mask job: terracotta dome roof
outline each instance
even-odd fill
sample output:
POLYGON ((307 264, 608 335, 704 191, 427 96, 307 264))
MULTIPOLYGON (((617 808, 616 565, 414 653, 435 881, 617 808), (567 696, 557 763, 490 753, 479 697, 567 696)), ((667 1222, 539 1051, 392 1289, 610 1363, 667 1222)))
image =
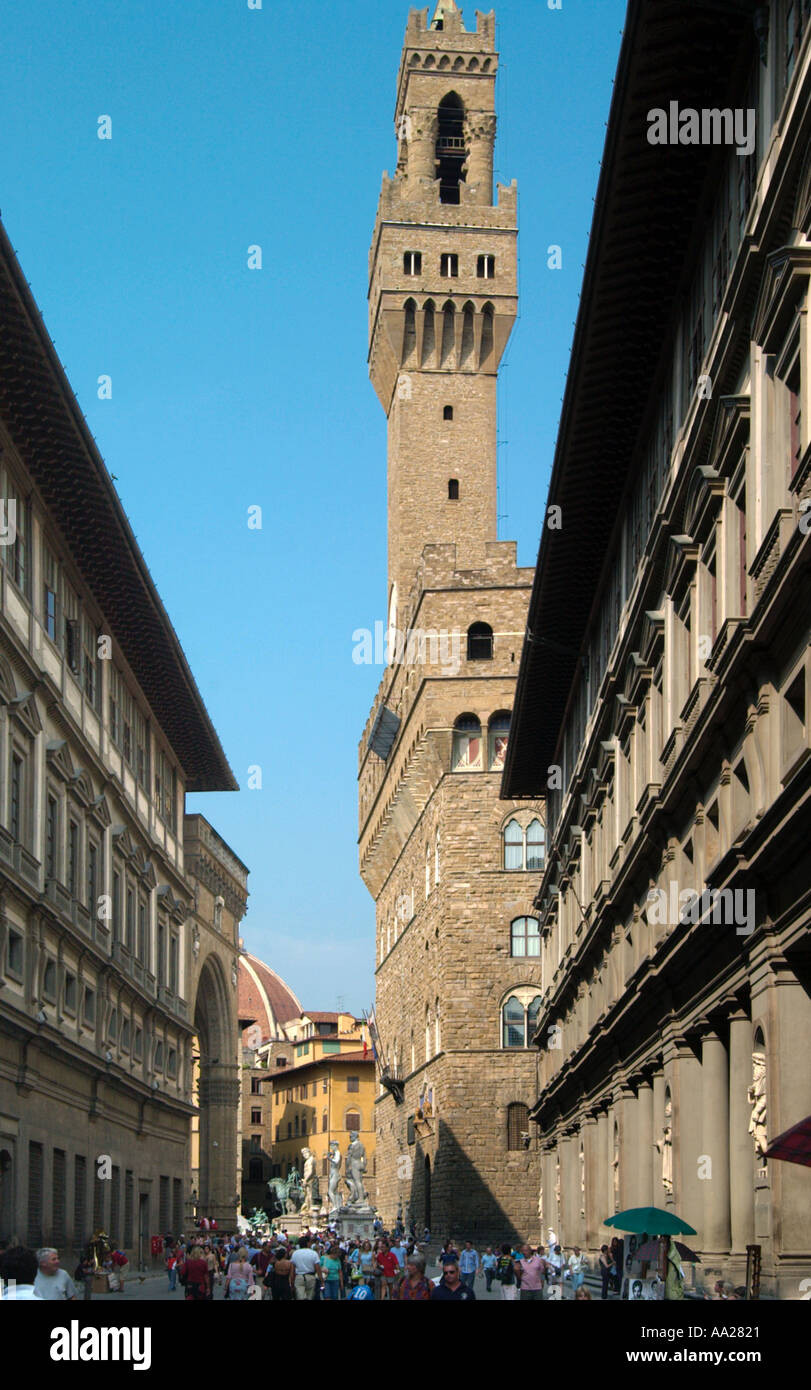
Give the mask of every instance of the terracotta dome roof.
POLYGON ((302 1015, 302 1006, 297 998, 281 978, 266 964, 250 954, 242 952, 239 957, 238 992, 239 1017, 243 1020, 251 1020, 261 1031, 261 1040, 251 1039, 251 1046, 284 1037, 280 1024, 302 1015))

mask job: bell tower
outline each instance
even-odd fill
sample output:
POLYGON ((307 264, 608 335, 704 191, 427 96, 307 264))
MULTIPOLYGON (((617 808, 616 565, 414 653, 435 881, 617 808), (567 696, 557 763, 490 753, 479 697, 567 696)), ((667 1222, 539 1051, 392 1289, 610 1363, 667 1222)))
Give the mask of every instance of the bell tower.
POLYGON ((460 568, 475 568, 484 558, 486 543, 497 540, 496 388, 498 368, 517 312, 516 183, 493 192, 496 72, 495 15, 478 13, 475 32, 468 32, 455 2, 440 3, 430 24, 427 11, 410 11, 399 73, 395 119, 399 158, 393 179, 384 174, 370 256, 370 377, 388 418, 388 552, 390 625, 410 593, 424 546, 433 543, 456 544, 460 568))

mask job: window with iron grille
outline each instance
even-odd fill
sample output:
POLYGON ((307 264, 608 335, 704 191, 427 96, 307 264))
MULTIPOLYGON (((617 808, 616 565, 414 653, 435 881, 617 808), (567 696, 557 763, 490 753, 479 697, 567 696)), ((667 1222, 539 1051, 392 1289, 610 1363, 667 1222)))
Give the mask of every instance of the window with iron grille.
POLYGON ((29 1247, 35 1249, 42 1244, 43 1159, 43 1148, 40 1143, 29 1141, 28 1168, 27 1240, 29 1247))
POLYGON ((107 1181, 99 1178, 95 1170, 93 1176, 93 1230, 106 1230, 105 1217, 105 1200, 107 1181))
POLYGON ((183 1186, 182 1179, 178 1178, 174 1178, 172 1183, 173 1191, 173 1233, 179 1233, 183 1228, 183 1186))
POLYGON ((120 1241, 120 1193, 121 1189, 120 1176, 120 1168, 114 1164, 111 1169, 110 1192, 110 1213, 108 1234, 115 1249, 120 1241))
POLYGON ((169 1232, 171 1215, 170 1206, 170 1180, 169 1176, 160 1175, 159 1200, 159 1225, 161 1234, 165 1234, 169 1232))
POLYGON ((67 1207, 66 1174, 66 1152, 55 1148, 53 1154, 52 1205, 51 1238, 57 1248, 62 1249, 67 1241, 66 1218, 67 1207))
POLYGON ((529 1111, 526 1105, 519 1103, 513 1103, 508 1106, 507 1123, 507 1147, 509 1151, 521 1150, 524 1146, 522 1136, 529 1131, 529 1111))
POLYGON ((75 1155, 74 1162, 74 1199, 73 1204, 74 1214, 73 1241, 75 1246, 83 1246, 89 1235, 86 1228, 87 1224, 87 1170, 86 1157, 79 1155, 75 1155))
MULTIPOLYGON (((124 1249, 131 1248, 133 1243, 133 1207, 134 1185, 134 1175, 132 1170, 125 1170, 124 1193, 123 1236, 124 1249)), ((181 1229, 179 1223, 177 1229, 181 1229)))

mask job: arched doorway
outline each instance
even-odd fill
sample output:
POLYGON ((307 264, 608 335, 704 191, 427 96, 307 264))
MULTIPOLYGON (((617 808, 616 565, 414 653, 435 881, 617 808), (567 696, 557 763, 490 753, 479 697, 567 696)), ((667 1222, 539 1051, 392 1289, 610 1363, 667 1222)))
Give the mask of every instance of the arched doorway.
POLYGON ((0 1245, 4 1245, 11 1240, 14 1207, 13 1202, 13 1180, 14 1176, 12 1156, 8 1149, 4 1148, 0 1150, 0 1245))
POLYGON ((194 1014, 195 1038, 193 1084, 195 1102, 199 1108, 196 1137, 193 1129, 191 1163, 198 1215, 216 1219, 219 1225, 229 1227, 234 1225, 239 1200, 238 1191, 237 1137, 239 1100, 238 1037, 235 993, 228 986, 221 960, 213 953, 205 959, 199 973, 194 1014))
POLYGON ((426 1228, 430 1230, 431 1226, 431 1170, 430 1157, 426 1156, 424 1162, 424 1224, 426 1228))

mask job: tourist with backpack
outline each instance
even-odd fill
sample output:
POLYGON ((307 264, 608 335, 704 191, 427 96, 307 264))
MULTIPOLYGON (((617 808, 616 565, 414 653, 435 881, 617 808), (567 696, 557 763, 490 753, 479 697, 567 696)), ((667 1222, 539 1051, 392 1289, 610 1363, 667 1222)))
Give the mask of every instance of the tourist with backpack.
POLYGON ((501 1282, 501 1295, 503 1300, 510 1301, 518 1301, 518 1287, 513 1259, 510 1244, 503 1244, 496 1268, 496 1278, 501 1282))

